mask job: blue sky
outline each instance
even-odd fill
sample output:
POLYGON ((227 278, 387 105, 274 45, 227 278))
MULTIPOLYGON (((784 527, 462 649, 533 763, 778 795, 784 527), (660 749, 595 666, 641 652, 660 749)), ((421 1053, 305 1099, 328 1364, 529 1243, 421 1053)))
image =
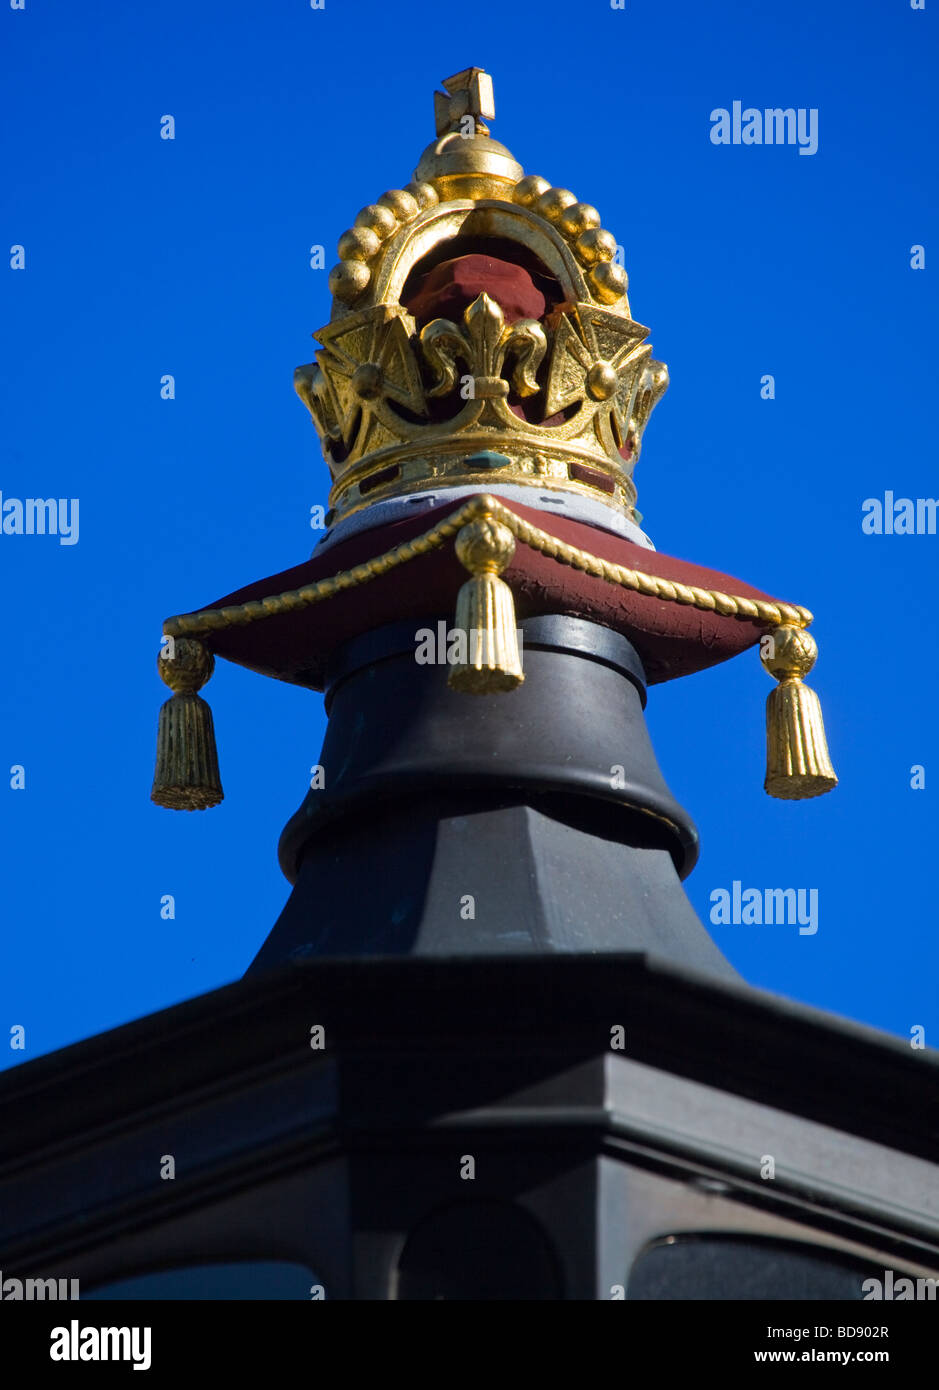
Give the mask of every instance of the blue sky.
POLYGON ((308 556, 310 506, 326 499, 326 471, 291 377, 330 311, 325 271, 310 269, 309 247, 334 244, 361 206, 408 180, 433 131, 432 91, 443 77, 475 63, 494 75, 497 116, 492 128, 525 167, 595 204, 625 250, 632 302, 673 382, 648 427, 636 478, 643 521, 660 550, 719 569, 814 610, 821 657, 810 682, 821 696, 840 787, 814 803, 775 802, 762 793, 763 707, 770 684, 755 654, 651 691, 648 718, 666 780, 698 821, 704 850, 687 892, 706 922, 713 888, 816 888, 820 928, 715 926, 716 941, 751 983, 909 1037, 914 1025, 939 1038, 935 891, 936 659, 934 599, 938 536, 863 535, 865 498, 939 496, 933 424, 936 368, 937 5, 915 11, 906 0, 802 0, 797 3, 540 4, 394 5, 373 0, 273 3, 25 0, 24 10, 0 9, 4 160, 0 255, 0 488, 5 498, 78 497, 79 543, 0 533, 0 578, 7 611, 0 750, 3 933, 0 951, 0 1065, 10 1065, 240 977, 289 893, 276 862, 276 838, 304 795, 323 732, 322 698, 221 663, 206 692, 214 709, 226 801, 211 813, 174 815, 149 803, 157 713, 165 692, 154 671, 161 621, 308 556), (713 145, 710 113, 734 103, 818 110, 818 148, 713 145), (26 1028, 26 1051, 7 1049, 12 1026, 26 1028), (25 247, 26 270, 8 269, 11 246, 25 247), (161 376, 175 376, 176 399, 160 400, 161 376), (162 895, 175 896, 175 920, 160 919, 162 895), (775 400, 760 399, 763 375, 775 376, 775 400), (159 138, 164 114, 175 117, 175 140, 159 138), (12 766, 24 765, 26 789, 9 786, 12 766), (925 246, 926 268, 911 269, 912 246, 925 246), (925 788, 911 789, 912 766, 925 767, 925 788))

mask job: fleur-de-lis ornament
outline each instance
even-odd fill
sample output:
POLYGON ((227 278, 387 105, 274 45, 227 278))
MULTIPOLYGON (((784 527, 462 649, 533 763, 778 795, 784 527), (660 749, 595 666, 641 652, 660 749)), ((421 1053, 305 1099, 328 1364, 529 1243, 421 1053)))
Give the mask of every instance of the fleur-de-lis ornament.
POLYGON ((474 395, 479 398, 506 397, 509 393, 509 382, 501 374, 504 361, 509 355, 515 358, 510 382, 520 396, 531 396, 540 389, 535 375, 547 349, 547 339, 541 325, 534 319, 522 319, 507 327, 502 309, 488 294, 482 292, 464 312, 464 328, 447 319, 435 319, 422 330, 420 337, 423 353, 436 375, 435 385, 427 392, 430 397, 449 395, 457 382, 456 362, 461 361, 467 365, 474 380, 474 395))

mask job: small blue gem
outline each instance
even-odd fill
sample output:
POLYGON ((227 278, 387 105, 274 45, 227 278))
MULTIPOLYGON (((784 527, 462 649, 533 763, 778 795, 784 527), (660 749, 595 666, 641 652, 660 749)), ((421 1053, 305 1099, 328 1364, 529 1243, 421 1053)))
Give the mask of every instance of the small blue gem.
POLYGON ((500 453, 485 450, 466 457, 465 462, 468 465, 477 469, 498 468, 505 467, 511 463, 510 458, 500 453))

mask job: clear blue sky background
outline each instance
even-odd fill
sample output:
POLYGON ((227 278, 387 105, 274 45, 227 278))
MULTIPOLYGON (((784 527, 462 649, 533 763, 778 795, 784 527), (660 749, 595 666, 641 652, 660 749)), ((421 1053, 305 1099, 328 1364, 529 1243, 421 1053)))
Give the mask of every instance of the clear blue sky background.
POLYGON ((325 272, 309 269, 310 245, 334 246, 361 206, 408 179, 433 130, 431 92, 441 78, 474 63, 494 74, 498 115, 492 130, 526 167, 594 203, 625 249, 632 304, 673 382, 648 429, 636 479, 644 521, 660 550, 715 567, 814 609, 821 656, 812 681, 823 702, 840 788, 814 803, 780 803, 763 794, 763 704, 770 685, 755 654, 651 692, 648 719, 671 790, 697 817, 704 851, 687 889, 704 921, 717 886, 817 888, 821 923, 814 937, 787 926, 714 928, 720 946, 750 982, 906 1036, 919 1023, 937 1041, 935 563, 939 537, 863 536, 860 505, 867 497, 939 495, 936 465, 937 3, 915 12, 906 0, 800 0, 796 3, 609 2, 429 4, 221 0, 28 0, 21 11, 0 11, 4 159, 0 247, 2 441, 0 487, 6 497, 79 497, 80 543, 0 535, 4 623, 0 781, 3 934, 0 979, 0 1065, 20 1061, 238 978, 271 927, 289 891, 275 861, 278 832, 304 796, 324 729, 321 698, 221 663, 210 686, 227 800, 211 813, 174 815, 149 803, 160 685, 154 663, 162 619, 307 558, 310 505, 325 500, 326 471, 291 377, 330 311, 325 272), (709 114, 732 104, 819 108, 819 149, 712 146, 709 114), (26 246, 26 271, 7 269, 11 244, 26 246), (26 1026, 27 1051, 8 1051, 12 1025, 26 1026), (8 767, 25 764, 26 790, 10 790, 8 767), (160 400, 162 374, 176 376, 176 400, 160 400), (175 895, 176 920, 160 920, 161 895, 175 895), (762 374, 776 376, 776 400, 760 399, 762 374), (926 245, 926 269, 910 269, 912 245, 926 245), (926 766, 926 789, 910 789, 912 765, 926 766), (175 141, 158 138, 164 113, 176 120, 175 141))

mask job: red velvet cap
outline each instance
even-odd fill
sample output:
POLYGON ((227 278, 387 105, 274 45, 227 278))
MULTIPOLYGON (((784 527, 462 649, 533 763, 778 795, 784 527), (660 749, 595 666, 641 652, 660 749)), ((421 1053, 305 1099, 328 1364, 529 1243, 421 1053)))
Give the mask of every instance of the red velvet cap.
MULTIPOLYGON (((214 654, 259 672, 316 689, 323 688, 330 653, 346 641, 386 623, 413 618, 416 630, 426 620, 453 619, 457 592, 469 576, 449 544, 411 560, 381 576, 299 610, 212 632, 201 638, 214 654)), ((597 622, 625 635, 636 647, 651 685, 711 667, 754 645, 767 627, 756 620, 723 614, 636 593, 563 564, 519 541, 512 563, 502 574, 514 593, 518 619, 547 614, 570 615, 597 622)), ((423 533, 466 502, 466 497, 420 510, 403 520, 369 529, 329 548, 323 555, 228 594, 205 608, 217 608, 259 600, 334 576, 423 533)), ((571 519, 545 513, 512 501, 505 503, 519 516, 562 540, 606 560, 670 580, 773 603, 769 595, 726 574, 637 546, 619 536, 571 519)))
POLYGON ((511 324, 521 319, 541 319, 546 310, 546 299, 529 272, 520 265, 486 255, 470 253, 438 264, 425 275, 414 293, 408 295, 404 303, 421 327, 438 316, 460 322, 464 311, 482 293, 486 293, 500 305, 507 323, 511 324))

